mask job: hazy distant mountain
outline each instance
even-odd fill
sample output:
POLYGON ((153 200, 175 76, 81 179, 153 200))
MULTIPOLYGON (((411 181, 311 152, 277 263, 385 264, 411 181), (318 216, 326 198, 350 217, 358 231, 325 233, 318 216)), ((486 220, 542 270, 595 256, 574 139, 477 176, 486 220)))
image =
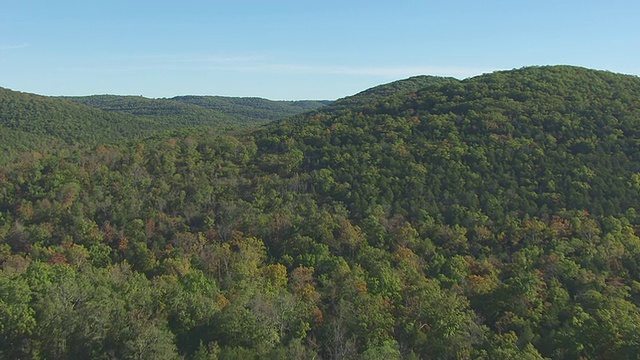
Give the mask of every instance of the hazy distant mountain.
POLYGON ((211 96, 180 96, 168 99, 153 99, 136 96, 95 95, 83 97, 65 97, 65 99, 107 111, 124 113, 151 118, 160 121, 174 124, 187 122, 192 125, 245 127, 258 125, 325 106, 323 102, 315 101, 275 101, 259 98, 242 98, 211 96))
POLYGON ((332 101, 325 101, 305 100, 297 101, 274 101, 261 98, 249 97, 232 97, 210 96, 180 96, 170 99, 177 101, 201 106, 230 115, 241 121, 245 121, 257 124, 280 119, 323 107, 332 101))
POLYGON ((0 137, 5 140, 0 145, 4 153, 3 160, 18 151, 43 148, 45 144, 60 143, 107 143, 119 141, 129 138, 147 135, 158 128, 158 124, 150 119, 139 118, 126 114, 110 113, 60 99, 13 91, 8 89, 0 88, 0 137))

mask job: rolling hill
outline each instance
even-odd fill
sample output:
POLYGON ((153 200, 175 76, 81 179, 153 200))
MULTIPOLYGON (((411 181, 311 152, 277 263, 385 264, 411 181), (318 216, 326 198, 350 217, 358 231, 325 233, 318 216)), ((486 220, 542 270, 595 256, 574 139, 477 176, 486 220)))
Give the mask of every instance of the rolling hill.
POLYGON ((541 215, 550 209, 579 208, 598 213, 621 213, 628 207, 639 208, 637 189, 628 186, 639 169, 640 152, 637 146, 640 113, 636 100, 640 95, 640 80, 636 77, 572 67, 536 67, 490 74, 461 81, 437 81, 417 91, 386 96, 382 102, 377 95, 345 109, 340 102, 293 120, 274 124, 266 131, 263 150, 282 151, 284 141, 305 154, 302 164, 305 170, 329 169, 337 183, 349 188, 342 200, 351 205, 363 200, 370 207, 396 199, 420 204, 403 206, 408 213, 413 205, 422 209, 438 207, 437 213, 458 221, 469 215, 464 208, 480 206, 485 214, 493 214, 491 203, 495 203, 502 215, 541 215), (426 172, 416 178, 416 169, 426 172), (459 181, 448 181, 453 173, 459 181), (500 192, 507 187, 516 193, 500 192))
POLYGON ((42 150, 58 144, 81 144, 112 143, 135 137, 142 137, 149 134, 159 126, 151 120, 138 118, 130 115, 109 113, 86 106, 48 97, 8 90, 0 87, 0 136, 4 140, 0 145, 3 155, 0 159, 0 163, 5 163, 19 152, 31 150, 42 150))
POLYGON ((261 125, 270 121, 324 106, 324 103, 313 101, 302 101, 282 102, 249 98, 198 97, 192 96, 173 99, 152 99, 136 96, 123 96, 101 95, 82 97, 48 97, 18 92, 0 88, 0 137, 2 141, 0 147, 4 155, 0 160, 3 164, 23 151, 43 149, 61 144, 111 144, 128 140, 145 138, 159 132, 202 127, 213 127, 222 130, 244 128, 261 125))
POLYGON ((135 96, 95 95, 83 97, 65 97, 64 99, 110 112, 130 114, 168 123, 183 123, 187 122, 192 126, 200 125, 221 127, 228 126, 239 128, 262 125, 271 121, 280 119, 324 106, 327 102, 313 101, 275 101, 259 98, 241 98, 214 96, 180 96, 168 99, 152 99, 135 96))

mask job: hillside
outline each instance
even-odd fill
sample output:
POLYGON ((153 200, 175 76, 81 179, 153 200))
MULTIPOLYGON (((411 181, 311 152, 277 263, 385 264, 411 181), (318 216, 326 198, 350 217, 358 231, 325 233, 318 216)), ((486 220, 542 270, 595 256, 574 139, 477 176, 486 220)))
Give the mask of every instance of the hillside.
POLYGON ((0 145, 3 155, 0 159, 0 164, 4 163, 13 156, 21 151, 43 149, 55 143, 77 144, 82 143, 114 142, 147 134, 157 128, 157 124, 149 120, 136 118, 126 115, 112 114, 97 110, 89 107, 38 95, 18 92, 0 88, 0 136, 3 140, 0 145))
POLYGON ((112 357, 214 359, 541 359, 550 358, 637 359, 640 355, 640 222, 640 154, 638 149, 640 78, 562 65, 498 72, 464 80, 428 78, 423 87, 401 82, 360 93, 349 106, 340 101, 304 114, 234 135, 212 130, 154 137, 124 145, 99 145, 90 150, 72 148, 24 156, 0 171, 0 355, 9 358, 85 358, 112 357))
POLYGON ((137 96, 99 95, 79 97, 62 97, 60 98, 70 102, 82 104, 90 107, 102 110, 109 113, 124 114, 132 115, 154 121, 160 124, 173 124, 183 126, 230 126, 242 123, 227 114, 226 114, 168 99, 153 99, 137 96))
POLYGON ((257 124, 277 120, 320 108, 331 102, 329 101, 315 101, 311 100, 303 101, 275 101, 259 98, 226 97, 218 96, 179 96, 171 99, 177 101, 197 105, 227 114, 240 119, 257 124))
POLYGON ((629 207, 638 208, 638 189, 628 186, 639 169, 640 152, 637 147, 639 110, 635 100, 640 94, 640 80, 635 77, 570 67, 541 67, 494 73, 459 82, 449 81, 406 95, 386 97, 383 102, 377 100, 344 109, 336 102, 339 113, 330 106, 290 122, 276 124, 264 132, 263 151, 282 151, 284 140, 289 148, 300 149, 305 155, 301 166, 306 170, 330 169, 337 185, 345 188, 343 201, 361 216, 378 205, 390 202, 413 202, 397 205, 409 213, 411 208, 429 209, 449 222, 460 222, 478 210, 491 218, 504 220, 505 216, 540 216, 562 209, 582 209, 598 214, 622 213, 629 207))
POLYGON ((64 99, 110 112, 125 113, 148 118, 165 123, 188 123, 193 126, 199 125, 220 127, 221 126, 230 126, 242 128, 264 124, 270 121, 280 119, 324 106, 320 101, 274 101, 258 98, 239 98, 215 96, 180 96, 168 99, 152 99, 135 96, 95 95, 84 97, 65 97, 64 99))
POLYGON ((87 141, 96 142, 100 140, 112 141, 124 137, 129 137, 138 132, 151 129, 158 124, 151 121, 119 114, 115 114, 101 111, 85 106, 58 99, 0 88, 0 102, 1 116, 0 126, 23 131, 39 135, 51 135, 69 143, 87 141))

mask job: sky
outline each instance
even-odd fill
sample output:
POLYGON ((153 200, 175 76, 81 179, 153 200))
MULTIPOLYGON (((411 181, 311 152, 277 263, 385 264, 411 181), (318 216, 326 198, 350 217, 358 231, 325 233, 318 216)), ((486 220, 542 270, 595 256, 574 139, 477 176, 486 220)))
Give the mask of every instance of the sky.
POLYGON ((321 99, 331 100, 351 95, 373 86, 417 75, 452 76, 461 79, 494 71, 537 65, 567 64, 640 76, 640 1, 542 0, 479 1, 475 0, 313 1, 309 0, 287 1, 108 0, 60 0, 54 1, 0 0, 0 87, 44 95, 82 95, 103 94, 136 95, 157 98, 185 95, 255 96, 276 100, 321 99))

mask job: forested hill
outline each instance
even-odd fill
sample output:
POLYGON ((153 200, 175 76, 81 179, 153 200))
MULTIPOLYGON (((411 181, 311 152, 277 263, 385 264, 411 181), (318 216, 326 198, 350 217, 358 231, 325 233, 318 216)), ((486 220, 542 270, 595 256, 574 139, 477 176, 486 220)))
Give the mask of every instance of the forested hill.
POLYGON ((149 120, 136 118, 130 115, 114 114, 108 113, 85 106, 57 99, 0 88, 0 139, 4 140, 0 144, 3 155, 0 161, 1 165, 14 154, 19 151, 43 149, 47 145, 58 143, 76 144, 83 143, 114 142, 148 133, 156 128, 157 124, 149 120))
POLYGON ((210 97, 181 97, 173 99, 152 99, 136 96, 123 96, 101 95, 82 97, 48 97, 0 88, 0 151, 4 154, 0 159, 0 164, 4 164, 22 151, 38 150, 62 144, 111 144, 125 140, 140 139, 165 131, 203 127, 213 127, 220 130, 248 128, 324 106, 328 102, 308 101, 273 101, 262 99, 210 97))
POLYGON ((110 112, 116 112, 146 117, 162 123, 182 123, 187 121, 193 126, 198 125, 219 127, 224 126, 232 126, 238 128, 244 128, 263 124, 324 106, 328 102, 312 101, 275 101, 259 98, 250 98, 211 96, 180 96, 168 99, 153 99, 137 96, 96 95, 83 97, 64 97, 64 99, 110 112))
POLYGON ((222 112, 218 112, 181 102, 168 99, 152 99, 139 96, 97 95, 90 96, 68 97, 61 97, 59 98, 74 103, 78 103, 110 113, 130 115, 151 120, 163 124, 183 124, 187 123, 187 126, 227 126, 238 125, 245 126, 242 121, 222 112))
POLYGON ((364 217, 378 205, 394 204, 392 210, 413 216, 422 216, 426 213, 448 223, 458 223, 486 217, 503 220, 508 217, 541 216, 567 209, 581 209, 597 214, 619 214, 630 208, 640 208, 637 178, 640 174, 639 121, 640 78, 574 67, 534 67, 485 75, 462 81, 436 82, 420 90, 344 108, 337 103, 338 112, 330 106, 308 115, 270 127, 259 141, 261 151, 280 151, 284 148, 300 150, 304 155, 300 165, 303 171, 330 171, 334 182, 329 193, 348 205, 355 215, 364 217))
POLYGON ((26 154, 0 171, 0 358, 286 359, 640 359, 640 240, 638 236, 640 200, 640 80, 636 77, 567 66, 523 68, 462 80, 432 78, 422 86, 405 89, 400 81, 378 95, 361 95, 353 105, 335 104, 242 133, 196 130, 184 135, 165 135, 129 143, 26 154))

